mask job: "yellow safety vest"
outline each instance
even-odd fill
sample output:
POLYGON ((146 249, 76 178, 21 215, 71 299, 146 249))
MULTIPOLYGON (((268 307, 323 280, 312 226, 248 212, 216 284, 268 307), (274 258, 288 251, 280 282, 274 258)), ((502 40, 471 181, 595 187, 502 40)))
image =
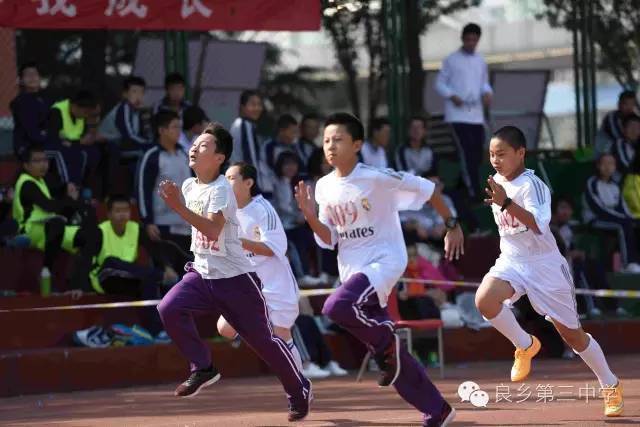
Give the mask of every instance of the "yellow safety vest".
POLYGON ((21 191, 25 182, 33 182, 48 199, 52 199, 47 185, 44 179, 42 178, 37 179, 23 171, 18 179, 15 186, 15 192, 12 207, 12 214, 14 219, 19 225, 22 231, 27 223, 38 222, 43 222, 47 219, 55 215, 55 214, 44 210, 39 206, 35 204, 32 205, 32 208, 27 217, 25 217, 25 210, 21 200, 21 191))
POLYGON ((98 274, 103 264, 107 258, 112 257, 119 259, 123 261, 133 263, 137 259, 138 253, 138 242, 140 230, 139 223, 132 221, 128 221, 126 225, 124 234, 120 236, 116 234, 109 220, 100 223, 99 227, 102 233, 102 245, 98 254, 94 259, 95 266, 90 275, 91 283, 95 291, 103 295, 104 291, 99 283, 98 274))
POLYGON ((69 99, 67 99, 53 104, 52 108, 60 111, 62 119, 62 127, 59 133, 59 137, 64 140, 75 141, 80 140, 85 130, 85 123, 84 119, 78 118, 74 120, 71 114, 71 104, 69 99))

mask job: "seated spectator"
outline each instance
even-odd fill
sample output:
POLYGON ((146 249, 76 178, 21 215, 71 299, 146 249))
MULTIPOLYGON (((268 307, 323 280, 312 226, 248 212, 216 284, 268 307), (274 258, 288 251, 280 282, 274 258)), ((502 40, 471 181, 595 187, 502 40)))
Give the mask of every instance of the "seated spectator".
POLYGON ((426 145, 427 122, 425 118, 420 116, 415 116, 411 118, 409 129, 409 143, 398 147, 396 154, 396 169, 406 171, 418 175, 436 175, 437 165, 435 154, 431 148, 426 145))
POLYGON ((182 120, 185 109, 191 106, 191 103, 185 99, 186 83, 183 76, 179 73, 170 73, 165 78, 165 96, 153 106, 153 112, 154 115, 161 111, 171 111, 177 113, 182 120))
MULTIPOLYGON (((411 242, 433 240, 440 240, 446 232, 444 221, 441 217, 430 204, 425 204, 420 210, 414 211, 400 211, 400 217, 405 238, 407 242, 411 242)), ((454 217, 458 217, 456 209, 452 200, 448 195, 442 193, 442 197, 454 217)), ((436 184, 436 191, 442 192, 444 185, 440 180, 438 176, 424 176, 436 184)))
POLYGON ((320 117, 316 114, 310 113, 303 116, 300 122, 300 137, 297 142, 297 153, 301 159, 306 172, 308 168, 310 159, 314 152, 321 151, 316 143, 316 141, 320 133, 320 117))
MULTIPOLYGON (((331 283, 331 278, 338 278, 337 251, 318 247, 315 248, 318 255, 318 269, 320 274, 319 278, 322 283, 326 284, 331 283)), ((331 172, 332 168, 327 161, 323 151, 319 149, 312 154, 309 160, 308 172, 309 174, 309 185, 311 186, 312 194, 315 194, 315 186, 319 179, 325 175, 331 172)))
MULTIPOLYGON (((121 295, 139 299, 158 299, 161 295, 161 283, 176 283, 178 279, 177 272, 167 264, 163 257, 163 251, 158 251, 159 247, 150 241, 137 222, 131 221, 131 206, 128 198, 120 195, 114 195, 107 200, 107 219, 99 225, 100 232, 98 236, 97 252, 93 269, 90 275, 91 283, 94 291, 100 294, 121 295), (144 248, 146 252, 156 260, 162 260, 157 269, 136 264, 140 247, 144 248)), ((158 334, 162 328, 158 313, 155 307, 146 307, 147 324, 143 325, 154 335, 158 334)))
POLYGON ((44 251, 44 266, 51 270, 55 259, 61 249, 77 255, 70 281, 71 289, 88 289, 87 279, 91 267, 92 257, 96 247, 97 233, 95 214, 92 207, 80 202, 77 188, 71 182, 67 186, 67 196, 61 200, 53 199, 44 178, 50 165, 43 148, 34 144, 25 151, 23 159, 23 169, 16 182, 13 203, 13 217, 19 225, 20 232, 26 234, 30 240, 31 247, 44 251), (73 216, 79 218, 78 225, 68 225, 67 218, 73 216))
POLYGON ((617 110, 607 113, 602 122, 600 130, 609 138, 611 143, 623 138, 623 131, 622 120, 626 117, 635 113, 637 106, 637 102, 635 92, 630 90, 626 90, 620 93, 618 101, 617 110))
POLYGON ((262 183, 262 190, 269 195, 274 191, 273 187, 277 179, 276 168, 276 163, 281 154, 285 152, 294 153, 300 161, 299 170, 301 174, 305 173, 305 168, 296 143, 298 128, 298 124, 295 118, 289 114, 283 114, 278 119, 276 125, 276 133, 275 137, 265 142, 262 146, 262 151, 260 155, 262 162, 262 166, 265 178, 262 183))
MULTIPOLYGON (((235 119, 230 128, 230 134, 232 135, 234 144, 232 154, 230 160, 230 164, 242 161, 255 166, 259 164, 261 151, 260 146, 260 142, 256 130, 256 123, 264 110, 262 97, 257 90, 246 90, 241 93, 240 100, 239 117, 235 119)), ((262 183, 259 181, 259 187, 263 188, 262 183)))
MULTIPOLYGON (((147 151, 141 159, 137 172, 137 180, 138 204, 141 218, 145 226, 145 230, 151 240, 157 242, 161 240, 173 241, 183 251, 188 252, 190 245, 191 228, 183 219, 166 205, 158 194, 158 187, 161 180, 171 180, 179 185, 192 176, 188 163, 188 155, 178 143, 181 127, 177 113, 164 111, 157 114, 154 119, 157 136, 157 142, 154 147, 147 151)), ((173 265, 176 270, 181 271, 183 266, 173 265)))
POLYGON ((635 154, 623 183, 623 196, 632 217, 636 220, 640 219, 640 155, 635 154))
POLYGON ((597 170, 597 175, 590 177, 587 182, 585 193, 583 197, 583 216, 584 222, 598 229, 616 231, 620 238, 620 250, 622 263, 629 272, 640 272, 640 267, 637 248, 637 243, 632 216, 627 207, 618 185, 613 178, 616 172, 616 159, 610 154, 602 154, 596 162, 597 170))
MULTIPOLYGON (((550 228, 555 238, 560 252, 566 259, 572 271, 575 285, 580 288, 591 289, 590 283, 595 283, 604 288, 608 288, 605 267, 601 261, 592 257, 588 257, 585 252, 576 248, 573 230, 571 224, 573 213, 573 204, 568 198, 560 197, 555 197, 552 201, 552 214, 550 222, 550 228)), ((589 317, 597 318, 602 316, 602 310, 596 306, 594 298, 588 294, 578 297, 580 302, 579 307, 581 313, 586 313, 589 317)), ((609 303, 608 307, 616 310, 617 315, 627 316, 626 311, 617 305, 615 299, 604 299, 609 303)), ((605 301, 599 299, 603 309, 605 301)))
POLYGON ((637 143, 640 138, 640 116, 634 114, 623 117, 621 125, 622 127, 622 137, 616 140, 612 145, 611 152, 616 159, 617 168, 617 172, 623 176, 627 173, 635 156, 637 143))
POLYGON ((19 225, 16 220, 12 217, 11 213, 14 195, 13 189, 9 187, 10 188, 0 188, 0 247, 28 247, 30 244, 30 239, 25 235, 19 235, 19 225))
POLYGON ((274 186, 273 197, 273 205, 281 220, 290 244, 290 251, 295 253, 294 257, 300 261, 300 269, 296 268, 297 263, 292 259, 292 265, 301 285, 307 285, 318 284, 319 280, 311 276, 310 255, 315 248, 312 232, 306 224, 304 217, 296 202, 294 194, 294 186, 300 179, 300 160, 296 154, 288 151, 283 151, 276 161, 275 168, 277 179, 274 186))
POLYGON ((363 144, 361 151, 362 162, 369 165, 380 168, 388 168, 387 152, 386 151, 390 141, 391 129, 388 119, 384 118, 375 118, 371 124, 371 134, 370 139, 363 144))
POLYGON ((190 106, 184 109, 182 117, 182 127, 183 127, 179 143, 182 148, 187 152, 188 152, 195 139, 202 133, 209 121, 209 120, 204 111, 199 106, 190 106))
POLYGON ((10 104, 10 108, 13 116, 14 125, 13 134, 13 146, 15 155, 20 159, 25 149, 34 144, 44 146, 47 141, 47 133, 48 119, 50 112, 51 103, 44 95, 41 90, 41 83, 39 70, 36 62, 29 62, 22 65, 19 70, 19 76, 20 92, 17 97, 12 100, 10 104))
POLYGON ((85 119, 90 116, 98 104, 93 94, 82 89, 71 98, 54 103, 49 112, 46 149, 60 154, 64 160, 61 176, 63 181, 72 183, 79 187, 84 184, 86 171, 97 168, 99 157, 94 150, 89 149, 95 141, 94 136, 86 134, 85 119))
POLYGON ((137 159, 142 156, 145 151, 153 146, 151 135, 146 135, 141 118, 141 110, 143 106, 146 83, 143 78, 136 76, 130 76, 123 81, 123 100, 116 106, 115 113, 115 126, 120 136, 120 147, 123 157, 137 159))
POLYGON ((319 379, 331 376, 344 376, 348 374, 333 358, 331 351, 325 340, 324 335, 317 323, 316 318, 307 297, 300 297, 300 313, 292 330, 294 342, 300 353, 303 364, 303 374, 306 378, 313 379, 319 379))

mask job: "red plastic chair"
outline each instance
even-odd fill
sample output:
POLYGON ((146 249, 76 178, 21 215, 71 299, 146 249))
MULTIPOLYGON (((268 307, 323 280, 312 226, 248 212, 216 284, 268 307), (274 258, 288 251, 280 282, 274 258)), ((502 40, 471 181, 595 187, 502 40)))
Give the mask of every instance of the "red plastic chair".
MULTIPOLYGON (((440 377, 444 379, 444 359, 443 336, 443 320, 437 319, 403 320, 400 314, 397 296, 397 292, 395 286, 387 301, 387 308, 389 315, 395 326, 396 333, 404 335, 407 345, 407 349, 411 355, 413 351, 413 331, 435 331, 437 336, 438 344, 438 353, 440 372, 440 377)), ((363 374, 371 357, 371 353, 367 352, 364 357, 357 377, 356 381, 360 381, 363 374)))

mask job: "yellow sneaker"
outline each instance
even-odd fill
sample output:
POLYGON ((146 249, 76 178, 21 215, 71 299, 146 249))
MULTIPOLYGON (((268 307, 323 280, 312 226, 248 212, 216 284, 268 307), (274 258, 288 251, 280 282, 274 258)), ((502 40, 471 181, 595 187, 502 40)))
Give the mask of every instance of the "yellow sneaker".
POLYGON ((514 363, 511 370, 511 381, 516 382, 522 381, 527 378, 531 370, 531 361, 536 354, 541 350, 541 343, 535 336, 531 335, 532 339, 532 343, 528 348, 524 349, 516 348, 514 355, 514 363))
POLYGON ((622 387, 619 380, 617 386, 606 387, 602 389, 604 404, 604 413, 606 417, 617 417, 621 415, 623 411, 624 404, 623 399, 623 392, 622 387))

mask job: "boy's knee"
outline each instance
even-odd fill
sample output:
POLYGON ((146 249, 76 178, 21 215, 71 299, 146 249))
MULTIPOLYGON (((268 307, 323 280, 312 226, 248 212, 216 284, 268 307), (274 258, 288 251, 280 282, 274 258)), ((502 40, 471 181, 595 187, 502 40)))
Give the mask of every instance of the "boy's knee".
POLYGON ((353 308, 353 303, 347 300, 329 297, 325 303, 322 310, 322 314, 326 316, 334 322, 338 322, 350 316, 352 312, 353 308))
POLYGON ((157 309, 161 318, 164 319, 175 317, 179 315, 180 311, 176 304, 171 300, 167 300, 164 299, 157 305, 157 309))

